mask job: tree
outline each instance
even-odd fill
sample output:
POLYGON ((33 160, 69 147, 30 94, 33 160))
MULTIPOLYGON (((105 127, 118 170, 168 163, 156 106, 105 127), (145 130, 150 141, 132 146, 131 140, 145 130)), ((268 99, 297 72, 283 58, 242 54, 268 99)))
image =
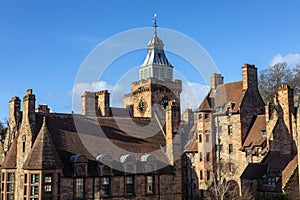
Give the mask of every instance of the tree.
POLYGON ((273 102, 274 95, 276 94, 279 86, 287 84, 291 86, 294 90, 294 94, 298 94, 298 93, 300 89, 300 65, 298 65, 293 68, 289 67, 286 63, 278 63, 273 66, 269 66, 268 68, 261 71, 259 77, 259 87, 260 93, 262 97, 265 102, 273 102))

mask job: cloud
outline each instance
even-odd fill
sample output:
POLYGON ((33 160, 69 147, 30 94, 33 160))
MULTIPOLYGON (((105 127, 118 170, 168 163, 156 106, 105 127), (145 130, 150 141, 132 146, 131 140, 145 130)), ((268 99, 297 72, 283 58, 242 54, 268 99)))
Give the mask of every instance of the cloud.
MULTIPOLYGON (((130 84, 126 85, 124 84, 120 84, 112 85, 104 81, 97 82, 93 82, 89 83, 85 82, 78 83, 74 86, 73 91, 73 110, 76 113, 80 113, 81 107, 81 95, 86 91, 93 91, 108 90, 110 93, 111 106, 116 107, 122 107, 122 99, 124 95, 130 91, 130 84)), ((183 111, 187 108, 195 109, 198 108, 203 99, 207 95, 209 90, 209 86, 200 84, 196 82, 183 81, 182 85, 181 102, 181 111, 183 111)))
POLYGON ((112 85, 104 81, 100 81, 98 82, 90 82, 92 83, 83 82, 77 83, 73 88, 72 93, 73 99, 72 103, 73 111, 76 113, 80 113, 81 107, 81 95, 86 91, 92 91, 94 92, 104 90, 108 90, 109 93, 110 91, 110 100, 111 106, 116 107, 121 107, 122 105, 122 101, 123 95, 127 92, 127 88, 120 84, 112 85))
POLYGON ((204 98, 208 93, 210 87, 206 85, 201 84, 196 82, 192 82, 186 81, 187 82, 183 82, 182 88, 181 99, 181 109, 183 112, 186 108, 197 109, 204 98))
POLYGON ((294 66, 300 64, 300 54, 294 54, 290 53, 288 54, 283 56, 282 54, 278 54, 274 56, 270 62, 270 66, 272 66, 278 63, 283 63, 283 62, 287 63, 288 66, 294 66))

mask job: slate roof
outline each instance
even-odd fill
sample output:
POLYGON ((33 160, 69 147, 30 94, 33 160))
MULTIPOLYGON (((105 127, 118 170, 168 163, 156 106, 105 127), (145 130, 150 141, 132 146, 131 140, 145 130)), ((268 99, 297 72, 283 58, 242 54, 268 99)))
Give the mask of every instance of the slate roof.
POLYGON ((25 162, 23 168, 26 169, 58 169, 63 168, 63 166, 59 156, 54 145, 51 137, 46 124, 46 118, 44 118, 43 123, 43 124, 37 137, 30 153, 28 156, 28 158, 25 162))
MULTIPOLYGON (((119 161, 121 154, 130 153, 137 157, 146 154, 152 154, 156 157, 158 166, 160 168, 160 173, 173 173, 173 168, 167 164, 168 160, 164 153, 165 139, 157 123, 148 118, 112 117, 90 117, 79 115, 51 113, 36 113, 36 131, 38 134, 28 158, 25 163, 23 168, 30 169, 47 169, 62 168, 65 176, 72 176, 72 164, 70 161, 70 157, 77 154, 86 156, 88 160, 89 171, 89 175, 98 175, 96 156, 102 154, 108 154, 112 156, 115 166, 122 165, 119 161), (45 116, 45 123, 42 122, 45 116)), ((5 160, 3 164, 3 168, 16 168, 17 139, 16 138, 9 150, 5 160)), ((137 168, 142 168, 143 166, 141 161, 137 158, 137 168)))

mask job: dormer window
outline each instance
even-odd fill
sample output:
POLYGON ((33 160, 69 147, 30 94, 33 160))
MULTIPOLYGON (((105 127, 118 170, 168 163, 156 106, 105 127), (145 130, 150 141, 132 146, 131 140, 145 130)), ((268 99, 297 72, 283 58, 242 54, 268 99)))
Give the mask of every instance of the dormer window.
POLYGON ((73 154, 70 158, 70 162, 72 163, 73 172, 73 176, 76 177, 83 177, 87 176, 87 172, 88 160, 86 156, 78 154, 74 155, 73 154))
POLYGON ((261 156, 261 153, 262 149, 261 148, 257 148, 257 155, 260 156, 261 156))
POLYGON ((266 137, 266 130, 262 130, 261 132, 263 137, 266 137))

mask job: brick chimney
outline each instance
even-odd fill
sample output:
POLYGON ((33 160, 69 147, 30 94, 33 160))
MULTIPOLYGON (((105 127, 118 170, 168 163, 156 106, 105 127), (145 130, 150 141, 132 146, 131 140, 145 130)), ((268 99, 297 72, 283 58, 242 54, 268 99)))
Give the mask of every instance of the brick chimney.
POLYGON ((28 89, 26 92, 26 94, 23 98, 23 114, 22 121, 31 123, 29 124, 31 125, 35 125, 35 96, 32 92, 32 89, 28 89))
POLYGON ((278 88, 278 92, 274 100, 275 104, 279 105, 280 107, 281 112, 279 112, 279 115, 282 114, 282 118, 284 123, 284 125, 287 129, 288 133, 284 133, 289 135, 289 141, 282 141, 280 142, 288 144, 286 149, 282 149, 282 153, 284 154, 288 154, 292 153, 293 149, 293 127, 292 122, 294 114, 295 114, 294 105, 293 89, 288 85, 283 85, 278 88))
POLYGON ((181 143, 180 136, 176 136, 178 132, 180 124, 180 107, 176 106, 174 101, 169 101, 167 106, 166 109, 166 153, 169 159, 171 165, 172 164, 173 165, 178 154, 181 153, 181 143))
POLYGON ((216 89, 218 85, 223 84, 224 84, 224 78, 221 74, 215 73, 214 73, 211 75, 210 84, 212 90, 216 89))
POLYGON ((97 108, 98 113, 102 116, 110 116, 110 93, 108 93, 108 90, 101 90, 103 91, 96 92, 96 96, 98 97, 97 108))
POLYGON ((43 104, 39 104, 37 108, 36 109, 37 112, 42 113, 50 113, 50 107, 49 109, 48 105, 43 104))
POLYGON ((14 96, 14 98, 13 96, 9 102, 9 121, 14 121, 15 124, 18 124, 20 121, 21 114, 20 109, 20 105, 21 101, 19 97, 14 96))
POLYGON ((257 90, 258 88, 257 70, 257 67, 256 69, 255 65, 248 64, 244 64, 244 66, 242 68, 242 73, 243 89, 244 91, 248 89, 252 89, 257 90))
POLYGON ((13 96, 9 102, 9 122, 8 120, 9 126, 8 131, 7 131, 5 136, 4 145, 3 149, 5 153, 8 151, 10 146, 14 140, 16 136, 16 129, 21 122, 21 116, 20 105, 21 101, 18 96, 17 98, 16 95, 14 98, 13 96))
POLYGON ((81 96, 82 100, 82 115, 94 115, 98 114, 96 112, 98 100, 96 95, 95 92, 91 92, 85 91, 83 95, 81 96))

